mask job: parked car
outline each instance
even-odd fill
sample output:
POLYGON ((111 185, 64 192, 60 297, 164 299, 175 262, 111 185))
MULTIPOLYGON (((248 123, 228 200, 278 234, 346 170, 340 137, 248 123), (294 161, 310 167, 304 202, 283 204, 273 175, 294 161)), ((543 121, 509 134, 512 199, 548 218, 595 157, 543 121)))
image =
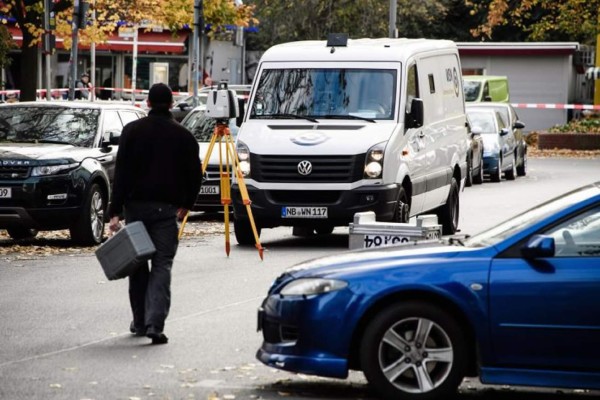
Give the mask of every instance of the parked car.
MULTIPOLYGON (((182 121, 185 117, 194 107, 194 96, 188 96, 175 104, 172 110, 173 115, 177 121, 182 121)), ((246 100, 248 99, 252 85, 228 85, 228 89, 234 90, 237 96, 246 100)), ((216 84, 212 86, 203 87, 198 94, 198 103, 197 107, 206 107, 208 92, 217 88, 216 84)))
POLYGON ((467 106, 466 110, 472 129, 480 131, 484 146, 483 156, 484 174, 489 175, 492 182, 500 182, 503 172, 507 180, 514 180, 516 177, 516 141, 512 131, 505 124, 499 112, 494 110, 478 109, 467 106))
POLYGON ((467 105, 469 109, 491 109, 499 112, 507 128, 511 130, 516 142, 515 156, 516 160, 516 168, 517 176, 525 176, 527 169, 527 144, 523 130, 525 128, 525 124, 521 121, 520 121, 516 111, 512 105, 508 103, 492 102, 484 102, 482 103, 475 103, 467 105))
POLYGON ((467 114, 468 134, 468 145, 469 143, 467 154, 467 172, 465 182, 465 186, 470 187, 473 183, 478 184, 483 183, 484 166, 483 161, 483 140, 481 136, 481 129, 477 128, 473 129, 467 114))
MULTIPOLYGON (((193 109, 182 121, 182 125, 189 129, 198 141, 200 148, 200 158, 203 164, 208 162, 205 173, 200 191, 192 211, 220 211, 224 207, 221 203, 219 159, 219 147, 217 142, 211 153, 208 161, 206 159, 211 139, 214 133, 216 122, 215 118, 208 117, 205 113, 205 106, 200 106, 193 109)), ((236 118, 231 118, 228 125, 232 139, 234 143, 239 129, 236 123, 236 118)), ((225 168, 226 156, 226 152, 225 141, 222 141, 221 148, 221 161, 225 168)))
POLYGON ((6 229, 13 239, 33 238, 39 230, 56 230, 69 228, 73 241, 83 245, 97 245, 103 240, 105 213, 110 196, 119 138, 124 125, 145 115, 144 111, 136 107, 119 103, 59 102, 25 102, 0 105, 0 229, 6 229))
POLYGON ((258 327, 264 339, 256 357, 268 366, 290 371, 339 378, 347 377, 349 370, 362 370, 373 387, 384 399, 450 399, 465 376, 478 376, 483 384, 541 386, 587 389, 600 389, 600 254, 600 181, 537 206, 491 229, 471 237, 451 237, 437 243, 426 242, 414 245, 348 252, 305 262, 285 272, 274 281, 258 313, 258 327))
POLYGON ((466 75, 463 77, 464 83, 463 88, 465 96, 465 102, 487 102, 491 101, 498 102, 509 102, 510 97, 509 92, 508 78, 504 76, 476 75, 466 75))

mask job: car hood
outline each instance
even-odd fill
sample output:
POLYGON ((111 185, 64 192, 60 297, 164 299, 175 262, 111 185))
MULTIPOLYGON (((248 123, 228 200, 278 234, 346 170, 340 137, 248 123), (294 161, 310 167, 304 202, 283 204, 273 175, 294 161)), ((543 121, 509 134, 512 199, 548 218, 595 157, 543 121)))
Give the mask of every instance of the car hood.
POLYGON ((398 268, 412 266, 419 264, 431 264, 432 260, 451 259, 466 251, 473 251, 460 246, 450 245, 442 241, 435 241, 380 249, 351 251, 308 261, 297 265, 287 270, 285 274, 293 278, 312 277, 334 277, 339 278, 368 270, 386 269, 391 267, 398 268))
POLYGON ((65 144, 17 143, 0 143, 0 162, 6 165, 13 163, 20 162, 30 165, 38 165, 43 163, 48 160, 62 159, 80 162, 85 158, 89 156, 90 149, 65 144))
POLYGON ((249 146, 249 150, 253 153, 265 155, 303 155, 309 153, 313 155, 348 154, 356 154, 365 153, 372 145, 388 140, 397 126, 393 121, 371 123, 366 121, 356 120, 322 121, 317 124, 305 121, 251 120, 244 122, 238 133, 238 140, 249 146))

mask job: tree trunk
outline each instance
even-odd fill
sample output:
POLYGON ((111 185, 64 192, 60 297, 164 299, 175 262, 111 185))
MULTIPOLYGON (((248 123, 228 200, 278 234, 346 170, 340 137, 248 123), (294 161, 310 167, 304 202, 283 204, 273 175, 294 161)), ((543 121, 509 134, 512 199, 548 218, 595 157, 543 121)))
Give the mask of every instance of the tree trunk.
POLYGON ((30 46, 32 38, 28 31, 23 28, 23 41, 21 49, 21 66, 22 70, 20 86, 20 101, 36 101, 36 95, 38 72, 38 50, 37 46, 30 46))

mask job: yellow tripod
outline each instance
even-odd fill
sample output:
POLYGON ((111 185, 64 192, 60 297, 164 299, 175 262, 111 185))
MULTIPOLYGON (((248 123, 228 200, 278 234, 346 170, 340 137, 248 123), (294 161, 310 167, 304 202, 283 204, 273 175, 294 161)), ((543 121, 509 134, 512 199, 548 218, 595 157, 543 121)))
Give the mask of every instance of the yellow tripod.
MULTIPOLYGON (((255 239, 255 246, 259 253, 261 260, 263 259, 263 248, 260 243, 258 234, 251 209, 251 203, 239 164, 239 160, 228 125, 227 120, 223 121, 217 120, 216 124, 202 167, 202 174, 204 177, 213 149, 218 141, 220 182, 221 196, 221 203, 224 207, 225 239, 225 247, 227 256, 229 256, 230 250, 229 207, 232 203, 231 196, 231 172, 235 173, 244 205, 245 205, 251 225, 255 239), (223 163, 223 156, 222 145, 225 149, 225 163, 223 163)), ((183 232, 183 228, 187 220, 187 214, 182 222, 179 235, 181 236, 183 232)))

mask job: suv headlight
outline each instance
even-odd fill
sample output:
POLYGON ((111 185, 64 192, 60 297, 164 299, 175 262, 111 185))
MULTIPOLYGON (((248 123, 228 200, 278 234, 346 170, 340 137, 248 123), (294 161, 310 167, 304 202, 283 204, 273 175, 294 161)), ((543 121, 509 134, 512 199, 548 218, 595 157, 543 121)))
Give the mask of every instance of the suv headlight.
POLYGON ((381 178, 383 169, 384 152, 387 142, 382 142, 377 144, 370 148, 366 155, 364 173, 364 177, 368 179, 374 179, 381 178))
POLYGON ((292 281, 283 287, 280 293, 282 295, 314 295, 321 294, 343 289, 347 286, 347 282, 333 279, 313 278, 302 278, 292 281))
POLYGON ((69 163, 71 164, 50 165, 42 166, 38 166, 33 168, 31 174, 33 176, 40 176, 55 175, 60 173, 69 171, 79 166, 79 163, 69 163))
POLYGON ((250 177, 251 168, 250 165, 250 153, 248 147, 242 142, 238 140, 237 147, 237 154, 239 162, 239 167, 244 178, 250 177))

